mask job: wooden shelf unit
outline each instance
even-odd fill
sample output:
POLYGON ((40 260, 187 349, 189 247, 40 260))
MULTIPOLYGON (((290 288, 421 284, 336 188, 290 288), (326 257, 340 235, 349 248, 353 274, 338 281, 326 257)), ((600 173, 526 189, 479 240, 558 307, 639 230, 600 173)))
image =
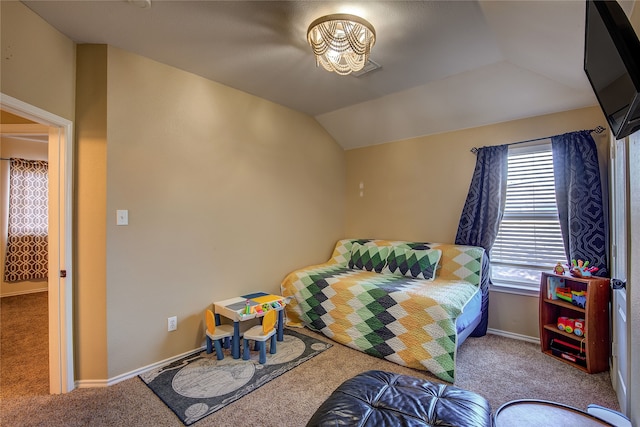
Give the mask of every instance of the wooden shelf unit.
POLYGON ((539 302, 539 323, 541 348, 542 352, 558 360, 562 361, 588 373, 596 373, 605 371, 609 369, 610 346, 609 333, 609 309, 610 293, 609 279, 597 277, 579 278, 568 275, 560 275, 542 272, 541 276, 539 302), (564 280, 565 286, 575 291, 587 291, 585 309, 560 299, 549 299, 547 293, 547 285, 549 276, 564 280), (584 349, 586 357, 585 367, 564 358, 554 355, 550 345, 553 338, 562 340, 584 349), (584 335, 580 336, 560 330, 557 326, 557 319, 562 316, 577 319, 585 319, 585 326, 584 335))

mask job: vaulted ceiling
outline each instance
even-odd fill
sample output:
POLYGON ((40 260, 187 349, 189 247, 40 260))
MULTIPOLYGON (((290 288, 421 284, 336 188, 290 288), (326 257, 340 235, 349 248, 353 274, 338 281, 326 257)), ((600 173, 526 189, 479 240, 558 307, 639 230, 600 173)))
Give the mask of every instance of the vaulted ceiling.
MULTIPOLYGON (((596 100, 583 71, 585 3, 577 0, 535 1, 380 1, 352 2, 328 1, 201 1, 138 0, 91 1, 22 1, 54 27, 77 43, 108 44, 196 74, 311 115, 346 149, 596 105, 596 100), (378 37, 370 58, 383 67, 360 77, 336 75, 318 67, 306 40, 307 27, 315 19, 328 13, 356 13, 373 24, 378 37)), ((635 2, 626 0, 623 5, 629 14, 635 2)))

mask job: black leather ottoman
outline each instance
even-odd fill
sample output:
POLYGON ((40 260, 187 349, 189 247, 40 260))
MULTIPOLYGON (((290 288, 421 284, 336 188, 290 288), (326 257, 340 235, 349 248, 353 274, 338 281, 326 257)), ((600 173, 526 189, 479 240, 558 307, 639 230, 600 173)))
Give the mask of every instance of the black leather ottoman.
POLYGON ((366 426, 370 427, 391 426, 445 426, 468 427, 491 427, 492 423, 490 406, 486 399, 475 393, 452 386, 435 383, 409 376, 382 371, 366 371, 342 383, 317 410, 306 426, 366 426))

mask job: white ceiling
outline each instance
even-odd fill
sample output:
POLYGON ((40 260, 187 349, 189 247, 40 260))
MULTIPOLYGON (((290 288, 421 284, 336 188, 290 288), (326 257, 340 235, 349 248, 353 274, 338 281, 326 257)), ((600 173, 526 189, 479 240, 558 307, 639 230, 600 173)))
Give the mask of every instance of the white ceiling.
MULTIPOLYGON (((77 43, 107 44, 148 57, 314 116, 342 147, 348 149, 589 106, 598 104, 582 68, 585 2, 576 0, 534 1, 376 1, 357 2, 321 1, 186 1, 152 0, 150 8, 136 7, 141 1, 38 1, 22 0, 25 4, 53 26, 77 43), (370 57, 383 67, 362 77, 340 76, 317 67, 305 37, 309 23, 322 15, 340 12, 356 13, 371 22, 378 35, 370 57)), ((622 2, 629 14, 634 2, 622 2)))

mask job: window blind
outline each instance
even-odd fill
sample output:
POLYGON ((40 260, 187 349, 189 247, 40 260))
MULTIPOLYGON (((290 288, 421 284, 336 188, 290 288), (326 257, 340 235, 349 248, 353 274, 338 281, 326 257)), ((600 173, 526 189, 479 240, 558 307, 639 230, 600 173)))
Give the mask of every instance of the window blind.
POLYGON ((504 215, 500 225, 499 232, 491 252, 492 264, 526 268, 552 269, 558 261, 564 261, 566 257, 559 223, 555 196, 552 153, 550 142, 541 145, 509 148, 507 190, 504 215))

